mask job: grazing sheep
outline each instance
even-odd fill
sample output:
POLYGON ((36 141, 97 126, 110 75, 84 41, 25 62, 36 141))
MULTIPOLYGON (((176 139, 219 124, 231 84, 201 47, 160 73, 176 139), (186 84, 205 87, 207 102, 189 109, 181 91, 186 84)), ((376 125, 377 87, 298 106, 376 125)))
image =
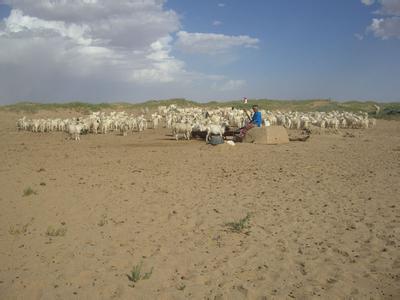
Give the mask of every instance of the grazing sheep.
POLYGON ((68 131, 72 139, 73 137, 74 139, 75 140, 80 140, 80 135, 83 128, 82 124, 69 124, 68 127, 68 131))
POLYGON ((119 126, 120 131, 123 136, 127 136, 128 134, 129 128, 129 124, 125 122, 124 121, 121 125, 120 123, 120 128, 119 126))
POLYGON ((144 131, 147 127, 147 122, 143 116, 139 116, 141 117, 138 117, 137 121, 137 125, 138 131, 144 131))
POLYGON ((372 118, 373 119, 369 119, 369 126, 367 127, 372 128, 376 126, 376 119, 372 118))
POLYGON ((100 125, 100 121, 97 119, 95 119, 95 121, 94 119, 90 125, 91 132, 97 134, 98 132, 99 127, 100 125))
POLYGON ((183 136, 185 139, 190 140, 192 131, 192 127, 190 124, 186 123, 175 123, 172 127, 172 132, 178 142, 179 136, 183 136))
MULTIPOLYGON (((46 132, 63 131, 68 133, 76 140, 80 140, 80 135, 86 133, 96 134, 101 133, 105 134, 119 132, 124 136, 128 135, 129 131, 143 131, 148 128, 147 123, 154 129, 158 128, 160 123, 165 127, 171 128, 174 136, 178 140, 182 136, 189 141, 193 131, 203 133, 198 136, 206 137, 207 142, 212 134, 223 136, 228 122, 235 128, 242 128, 247 118, 243 110, 228 108, 207 109, 194 107, 182 108, 175 105, 169 106, 160 106, 157 112, 150 115, 146 109, 142 111, 148 115, 148 121, 143 114, 135 115, 124 112, 94 112, 90 115, 77 118, 61 119, 29 119, 22 117, 16 121, 17 130, 24 130, 34 132, 46 132)), ((307 129, 316 127, 334 129, 344 128, 365 129, 374 127, 377 119, 369 118, 367 113, 360 112, 356 113, 335 111, 325 112, 293 112, 267 111, 263 110, 264 125, 282 125, 289 129, 307 129)))
POLYGON ((207 130, 206 141, 208 143, 210 135, 217 135, 221 136, 222 139, 223 137, 224 132, 225 134, 225 130, 226 126, 222 125, 211 124, 207 126, 207 130))

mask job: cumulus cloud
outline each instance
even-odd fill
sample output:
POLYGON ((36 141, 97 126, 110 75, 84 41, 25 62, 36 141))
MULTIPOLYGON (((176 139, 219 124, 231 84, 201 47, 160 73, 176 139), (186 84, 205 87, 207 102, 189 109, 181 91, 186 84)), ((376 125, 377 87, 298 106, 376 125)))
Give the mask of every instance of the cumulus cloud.
MULTIPOLYGON (((183 61, 173 55, 174 37, 181 27, 179 16, 175 12, 164 8, 165 0, 121 0, 117 1, 97 0, 2 0, 13 9, 8 17, 0 21, 0 102, 20 100, 56 101, 60 100, 95 100, 136 99, 141 91, 145 98, 156 97, 157 93, 165 92, 165 96, 177 97, 167 87, 174 86, 178 89, 186 86, 190 91, 190 85, 194 82, 210 86, 217 81, 222 87, 224 82, 230 82, 228 78, 189 71, 183 61)), ((252 46, 255 42, 239 36, 242 42, 232 42, 228 48, 235 45, 252 46)))
POLYGON ((222 7, 221 8, 226 6, 226 4, 224 3, 218 3, 218 7, 222 7))
MULTIPOLYGON (((373 18, 370 25, 367 27, 366 31, 372 33, 375 37, 383 39, 396 38, 400 38, 400 0, 378 0, 380 7, 375 13, 382 16, 381 18, 373 18)), ((373 2, 375 1, 362 0, 363 3, 368 2, 373 2)))
POLYGON ((400 16, 400 1, 398 0, 361 0, 361 2, 365 5, 370 6, 376 3, 380 5, 380 7, 375 13, 383 15, 385 15, 400 16))
POLYGON ((379 1, 381 5, 381 9, 377 12, 384 15, 399 16, 400 16, 400 1, 398 0, 379 0, 379 1))
POLYGON ((57 99, 86 98, 90 91, 83 90, 82 86, 96 87, 99 92, 101 86, 118 87, 131 85, 131 89, 139 85, 156 83, 163 84, 181 80, 187 73, 184 62, 171 56, 172 33, 180 28, 179 17, 172 11, 167 11, 162 8, 163 1, 140 1, 120 0, 117 5, 114 1, 91 0, 53 1, 6 1, 12 8, 10 15, 0 25, 0 99, 9 101, 11 99, 53 98, 57 99), (69 86, 69 92, 62 86, 69 86), (23 87, 17 87, 17 82, 23 87), (73 95, 70 91, 77 91, 73 95))
MULTIPOLYGON (((4 20, 4 28, 0 33, 0 40, 4 46, 0 50, 0 58, 7 56, 11 47, 20 45, 20 56, 31 56, 29 43, 47 44, 43 51, 61 54, 57 56, 57 63, 68 65, 72 55, 82 61, 83 65, 78 66, 97 71, 97 67, 107 67, 114 66, 120 70, 121 77, 135 79, 141 77, 135 76, 141 71, 153 74, 152 79, 157 80, 156 75, 160 75, 159 80, 163 82, 172 77, 165 73, 170 69, 174 73, 178 69, 182 70, 184 64, 170 55, 171 48, 167 45, 173 40, 169 34, 179 28, 179 21, 176 13, 161 10, 162 1, 117 1, 122 5, 117 5, 110 1, 92 0, 54 1, 22 1, 17 0, 6 2, 14 7, 9 17, 4 20), (36 14, 40 17, 26 15, 25 11, 32 14, 36 14), (130 71, 133 75, 129 76, 130 71)), ((26 67, 35 68, 37 62, 33 59, 26 67)))
POLYGON ((131 79, 140 83, 145 84, 156 82, 172 82, 179 78, 183 81, 182 75, 186 74, 185 73, 184 68, 184 63, 170 56, 171 47, 170 44, 173 39, 169 36, 157 41, 151 44, 151 51, 146 57, 149 67, 133 71, 132 74, 131 79))
POLYGON ((163 9, 164 0, 120 0, 116 1, 102 0, 3 0, 4 3, 14 8, 21 9, 25 13, 46 20, 57 20, 76 23, 83 22, 90 22, 107 19, 111 16, 126 16, 133 15, 137 16, 141 14, 147 15, 156 18, 160 17, 165 18, 169 15, 175 16, 176 14, 172 11, 167 11, 163 9))
POLYGON ((5 2, 15 9, 21 11, 27 16, 33 16, 42 22, 52 22, 53 21, 89 27, 91 35, 97 38, 99 42, 106 43, 115 46, 132 47, 136 49, 144 48, 157 39, 178 30, 180 26, 179 18, 174 11, 163 9, 163 1, 157 0, 122 0, 118 1, 98 0, 58 0, 54 1, 44 0, 6 0, 5 2))
POLYGON ((389 17, 387 18, 379 18, 381 19, 374 18, 370 26, 368 26, 367 31, 369 31, 373 33, 376 37, 383 39, 388 39, 393 37, 395 38, 399 38, 400 40, 400 17, 389 17))
POLYGON ((212 23, 213 26, 218 26, 222 24, 222 22, 218 20, 214 20, 212 23))
POLYGON ((213 86, 216 89, 223 92, 227 91, 231 91, 238 90, 246 85, 246 81, 244 80, 226 80, 228 81, 215 82, 213 86))
POLYGON ((223 53, 227 51, 232 48, 241 46, 248 48, 257 48, 259 41, 258 39, 249 37, 248 35, 232 36, 222 34, 208 33, 191 33, 184 31, 179 31, 177 34, 177 39, 176 46, 182 51, 190 53, 212 54, 216 54, 223 53))
POLYGON ((375 0, 361 0, 362 3, 368 6, 372 5, 373 3, 374 5, 375 0))
POLYGON ((360 40, 360 41, 364 39, 364 36, 358 33, 355 33, 354 36, 356 39, 360 40))
POLYGON ((78 44, 85 45, 90 45, 92 42, 87 33, 90 28, 86 25, 69 24, 68 25, 61 21, 47 21, 34 17, 23 15, 22 11, 18 9, 11 10, 9 17, 5 21, 5 30, 3 34, 11 35, 25 32, 25 33, 29 32, 37 36, 61 36, 72 40, 78 44))

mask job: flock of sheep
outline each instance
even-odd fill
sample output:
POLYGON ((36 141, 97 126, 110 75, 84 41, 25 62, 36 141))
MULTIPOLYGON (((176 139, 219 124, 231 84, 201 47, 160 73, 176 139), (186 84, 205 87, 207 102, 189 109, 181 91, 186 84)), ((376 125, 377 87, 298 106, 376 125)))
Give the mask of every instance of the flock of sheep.
MULTIPOLYGON (((186 108, 180 108, 175 105, 159 106, 156 112, 152 114, 145 114, 148 110, 137 116, 123 112, 93 112, 91 115, 77 118, 61 119, 28 119, 24 117, 17 120, 17 129, 35 132, 46 132, 61 131, 69 133, 73 139, 80 140, 80 135, 85 133, 102 134, 117 132, 124 136, 131 132, 143 131, 149 128, 155 129, 160 126, 170 128, 176 139, 182 138, 190 140, 193 132, 207 132, 206 140, 212 135, 223 135, 227 127, 234 128, 239 128, 244 126, 249 119, 243 110, 232 108, 205 109, 196 107, 186 108)), ((330 112, 274 112, 261 110, 264 126, 275 125, 281 125, 289 129, 307 129, 313 126, 324 128, 367 128, 375 126, 376 120, 369 117, 367 113, 355 113, 334 111, 330 112)))

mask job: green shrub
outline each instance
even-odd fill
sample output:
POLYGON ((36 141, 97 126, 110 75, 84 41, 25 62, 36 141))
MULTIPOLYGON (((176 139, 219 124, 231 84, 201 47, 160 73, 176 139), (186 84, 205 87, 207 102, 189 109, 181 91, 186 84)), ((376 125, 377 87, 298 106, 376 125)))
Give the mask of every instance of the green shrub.
POLYGON ((242 230, 248 227, 248 223, 250 219, 250 214, 248 213, 245 217, 237 221, 226 223, 226 226, 229 227, 230 230, 234 232, 242 232, 242 230))
POLYGON ((38 193, 30 187, 29 187, 25 189, 24 188, 23 195, 23 196, 27 197, 25 196, 35 195, 38 193))
POLYGON ((46 235, 51 237, 64 236, 65 236, 66 232, 67 232, 67 228, 63 227, 62 227, 55 229, 54 227, 50 226, 49 226, 46 231, 46 235))
POLYGON ((142 280, 149 279, 152 274, 153 270, 153 268, 148 272, 142 274, 142 268, 143 262, 142 262, 139 264, 134 266, 130 274, 127 274, 128 279, 133 282, 137 282, 140 280, 142 280))

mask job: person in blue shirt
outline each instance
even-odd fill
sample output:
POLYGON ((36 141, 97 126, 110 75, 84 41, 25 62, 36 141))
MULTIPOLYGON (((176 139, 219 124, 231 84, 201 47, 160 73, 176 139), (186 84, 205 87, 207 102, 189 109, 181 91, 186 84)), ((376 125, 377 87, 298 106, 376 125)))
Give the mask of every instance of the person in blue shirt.
POLYGON ((262 121, 262 115, 260 111, 258 111, 258 105, 253 105, 252 108, 254 113, 253 114, 251 119, 251 123, 257 126, 257 127, 261 127, 262 121))
POLYGON ((256 126, 259 127, 261 127, 262 123, 262 116, 261 112, 258 111, 258 105, 254 105, 252 106, 253 112, 251 119, 247 112, 248 111, 244 110, 249 119, 250 122, 243 127, 239 129, 239 134, 237 137, 236 141, 242 141, 247 131, 252 128, 256 126))

